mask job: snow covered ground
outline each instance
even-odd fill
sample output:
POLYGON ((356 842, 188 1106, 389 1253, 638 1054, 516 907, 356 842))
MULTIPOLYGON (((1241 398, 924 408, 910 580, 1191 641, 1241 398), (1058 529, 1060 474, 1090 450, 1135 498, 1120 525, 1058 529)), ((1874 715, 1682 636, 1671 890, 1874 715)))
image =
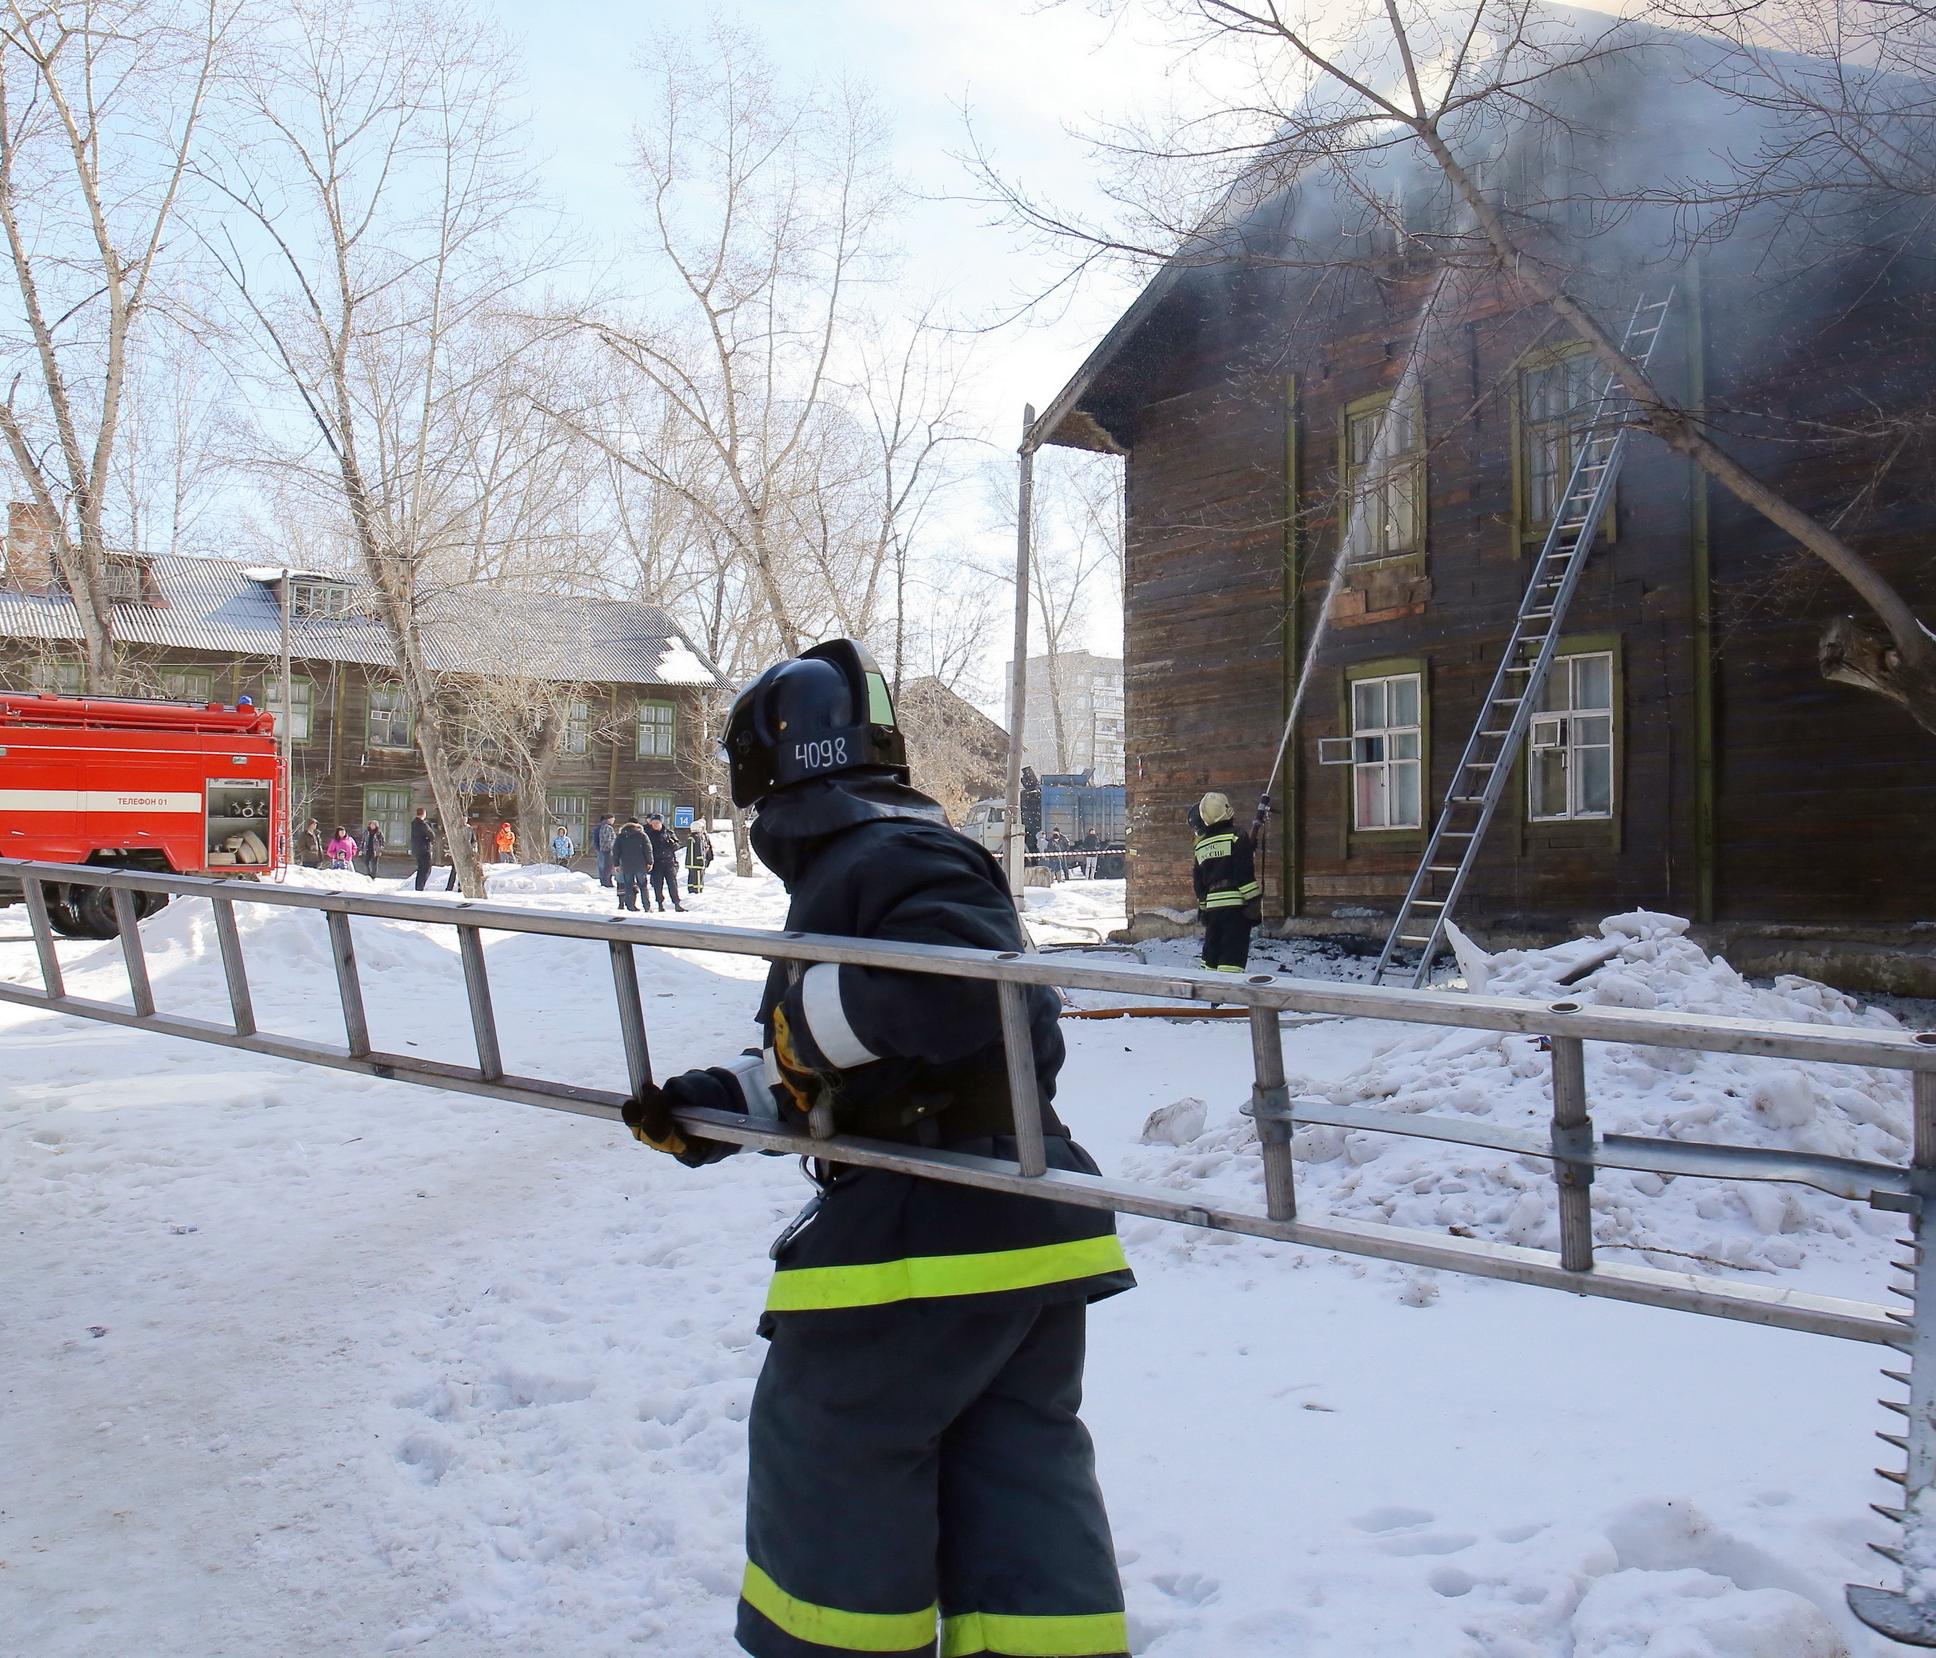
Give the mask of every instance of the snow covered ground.
MULTIPOLYGON (((768 1242, 805 1196, 791 1162, 747 1157, 694 1174, 599 1122, 356 1078, 0 1005, 0 1653, 8 1656, 381 1654, 725 1657, 739 1567, 739 1499, 768 1242)), ((1873 1555, 1877 1349, 1362 1262, 1132 1218, 1122 1228, 1142 1287, 1094 1310, 1087 1414, 1099 1445, 1139 1654, 1176 1658, 1850 1658, 1887 1652, 1841 1610, 1844 1581, 1886 1581, 1873 1555)), ((1244 1025, 1072 1021, 1061 1108, 1108 1170, 1233 1197, 1256 1189, 1244 1025), (1179 1146, 1140 1138, 1149 1111, 1187 1096, 1206 1102, 1205 1128, 1179 1146)), ((1600 1126, 1899 1156, 1906 1102, 1886 1077, 1603 1051, 1590 1076, 1600 1126)), ((1685 1265, 1690 1253, 1741 1274, 1880 1298, 1885 1229, 1832 1199, 1602 1177, 1595 1226, 1628 1259, 1685 1265)), ((1300 1134, 1304 1209, 1550 1243, 1551 1181, 1544 1168, 1317 1129, 1300 1134)), ((1341 1100, 1524 1119, 1543 1113, 1539 1064, 1522 1038, 1323 1022, 1286 1031, 1296 1085, 1341 1100)), ((499 936, 487 950, 510 1069, 613 1085, 623 1070, 602 945, 499 936)), ((1886 1019, 1807 985, 1745 986, 1655 917, 1620 924, 1574 996, 1851 1022, 1886 1019)), ((356 923, 376 1044, 471 1059, 458 958, 437 928, 356 923)), ((641 955, 656 1066, 667 1072, 741 1047, 761 965, 672 950, 641 955)), ((321 921, 259 906, 241 911, 262 1026, 339 1036, 321 921)), ((144 928, 161 1005, 220 1017, 225 1004, 207 909, 178 902, 144 928)), ((1091 943, 1121 918, 1121 883, 1072 882, 1036 899, 1040 939, 1091 943)), ((582 877, 530 868, 495 877, 494 897, 600 914, 610 899, 582 877)), ((769 880, 717 878, 690 918, 777 927, 784 897, 769 880)), ((1468 960, 1497 990, 1539 990, 1579 954, 1468 960)), ((63 943, 68 981, 85 995, 119 994, 116 946, 63 943)), ((37 982, 24 926, 0 913, 0 977, 37 982)), ((1292 970, 1354 972, 1307 949, 1267 946, 1292 970)))

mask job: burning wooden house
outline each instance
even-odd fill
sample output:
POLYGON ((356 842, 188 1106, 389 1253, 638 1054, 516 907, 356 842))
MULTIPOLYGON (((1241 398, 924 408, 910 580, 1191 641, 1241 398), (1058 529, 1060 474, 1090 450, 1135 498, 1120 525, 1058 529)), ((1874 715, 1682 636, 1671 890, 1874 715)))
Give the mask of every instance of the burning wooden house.
MULTIPOLYGON (((1570 515, 1604 372, 1547 310, 1527 306, 1500 272, 1453 268, 1443 180, 1395 172, 1354 196, 1304 180, 1261 193, 1201 248, 1163 267, 1037 422, 1030 441, 1117 453, 1126 459, 1125 705, 1132 925, 1145 934, 1184 927, 1193 909, 1184 811, 1206 788, 1227 791, 1244 815, 1264 788, 1301 678, 1266 844, 1265 927, 1386 940, 1410 894, 1430 894, 1461 861, 1456 815, 1486 769, 1503 775, 1458 896, 1458 923, 1483 940, 1549 939, 1620 910, 1666 909, 1705 925, 1744 970, 1800 970, 1880 989, 1936 986, 1922 928, 1936 920, 1936 868, 1924 854, 1936 801, 1936 740, 1896 704, 1824 677, 1824 637, 1861 603, 1826 567, 1651 436, 1632 435, 1509 750, 1473 736, 1505 730, 1494 687, 1538 653, 1525 625, 1570 515)), ((1712 219, 1691 247, 1666 205, 1637 208, 1638 181, 1671 176, 1662 146, 1687 126, 1687 82, 1660 67, 1685 37, 1660 37, 1643 53, 1595 73, 1592 143, 1509 145, 1489 171, 1488 190, 1574 264, 1609 328, 1657 319, 1649 372, 1742 462, 1807 513, 1835 525, 1923 616, 1936 616, 1929 394, 1936 266, 1879 212, 1859 235, 1785 208, 1712 219)))

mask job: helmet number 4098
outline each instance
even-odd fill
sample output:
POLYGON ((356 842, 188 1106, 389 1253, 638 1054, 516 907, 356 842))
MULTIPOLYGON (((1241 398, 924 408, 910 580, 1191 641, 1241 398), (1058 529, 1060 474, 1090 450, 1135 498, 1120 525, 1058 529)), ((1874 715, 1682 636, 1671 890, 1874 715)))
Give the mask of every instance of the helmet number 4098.
POLYGON ((845 736, 802 743, 795 746, 795 761, 804 768, 810 770, 846 765, 848 744, 845 736))

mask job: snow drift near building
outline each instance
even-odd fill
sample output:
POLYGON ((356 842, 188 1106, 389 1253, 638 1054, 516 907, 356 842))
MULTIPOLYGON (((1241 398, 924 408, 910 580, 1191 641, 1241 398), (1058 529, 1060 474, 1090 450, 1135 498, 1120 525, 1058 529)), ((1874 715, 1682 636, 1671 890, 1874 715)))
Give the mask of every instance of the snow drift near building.
MULTIPOLYGON (((1597 1130, 1894 1162, 1907 1160, 1911 1106, 1902 1074, 1854 1067, 1593 1042, 1585 1046, 1589 1103, 1597 1130)), ((1804 1262, 1867 1270, 1879 1259, 1880 1241, 1901 1231, 1900 1220, 1800 1186, 1601 1170, 1592 1191, 1596 1246, 1665 1267, 1700 1265, 1757 1273, 1789 1272, 1804 1262)), ((1488 956, 1461 938, 1458 956, 1469 988, 1510 997, 1814 1024, 1896 1029, 1898 1020, 1817 982, 1787 976, 1759 988, 1688 938, 1686 920, 1636 911, 1602 922, 1599 938, 1488 956)), ((1558 1226, 1550 1162, 1390 1135, 1310 1125, 1295 1134, 1301 1210, 1557 1250, 1558 1226)), ((1345 1076, 1298 1074, 1302 1042, 1291 1032, 1286 1048, 1292 1096, 1403 1113, 1459 1115, 1518 1128, 1544 1129, 1551 1113, 1549 1056, 1537 1036, 1393 1024, 1368 1061, 1345 1076)), ((1228 1109, 1181 1149, 1138 1148, 1129 1172, 1141 1178, 1222 1189, 1261 1205, 1261 1171, 1250 1120, 1228 1109)))

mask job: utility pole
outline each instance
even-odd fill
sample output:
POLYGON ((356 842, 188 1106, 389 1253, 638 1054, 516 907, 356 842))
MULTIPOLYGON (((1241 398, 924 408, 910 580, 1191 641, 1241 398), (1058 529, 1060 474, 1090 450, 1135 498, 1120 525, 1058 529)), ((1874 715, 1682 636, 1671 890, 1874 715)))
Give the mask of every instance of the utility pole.
POLYGON ((291 647, 291 570, 286 566, 282 568, 279 587, 281 636, 279 745, 283 788, 282 835, 282 863, 286 867, 294 862, 294 834, 295 814, 293 763, 293 725, 291 647))
POLYGON ((1027 655, 1029 631, 1029 598, 1034 440, 1031 433, 1036 415, 1032 404, 1025 404, 1022 441, 1018 453, 1017 563, 1013 652, 1010 674, 1010 747, 1007 786, 1006 829, 1006 866, 1011 890, 1019 909, 1025 884, 1024 833, 1021 817, 1021 782, 1027 682, 1027 655))

